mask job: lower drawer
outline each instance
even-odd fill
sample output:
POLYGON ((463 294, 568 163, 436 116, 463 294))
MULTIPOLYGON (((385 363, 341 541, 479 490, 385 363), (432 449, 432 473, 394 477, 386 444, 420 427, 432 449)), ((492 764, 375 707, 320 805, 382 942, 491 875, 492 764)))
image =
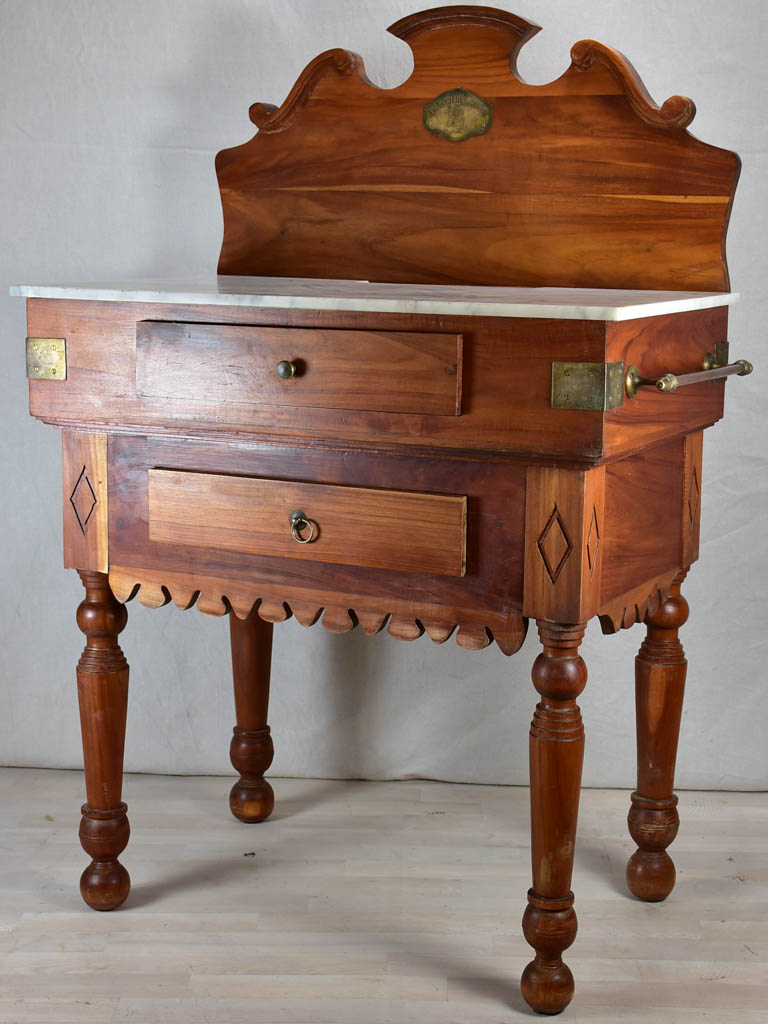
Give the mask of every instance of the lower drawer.
POLYGON ((460 577, 466 573, 466 497, 460 496, 330 485, 207 473, 151 469, 148 473, 148 520, 150 541, 346 565, 460 577))

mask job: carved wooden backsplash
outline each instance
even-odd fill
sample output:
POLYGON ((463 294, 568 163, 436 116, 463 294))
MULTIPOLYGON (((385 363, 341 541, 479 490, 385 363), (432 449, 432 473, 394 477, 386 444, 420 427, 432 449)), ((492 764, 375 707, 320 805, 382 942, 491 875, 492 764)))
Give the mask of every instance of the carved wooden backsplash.
POLYGON ((656 107, 631 64, 620 53, 590 39, 573 45, 570 65, 558 80, 542 86, 527 85, 516 73, 516 55, 522 44, 540 29, 524 19, 490 8, 455 6, 410 15, 389 28, 413 50, 414 70, 406 82, 391 91, 369 83, 360 56, 342 49, 326 51, 309 64, 280 108, 257 102, 250 111, 259 133, 246 144, 218 153, 217 166, 225 226, 219 273, 457 284, 728 290, 724 252, 725 233, 740 164, 736 154, 701 143, 685 130, 696 112, 692 101, 676 95, 656 107))

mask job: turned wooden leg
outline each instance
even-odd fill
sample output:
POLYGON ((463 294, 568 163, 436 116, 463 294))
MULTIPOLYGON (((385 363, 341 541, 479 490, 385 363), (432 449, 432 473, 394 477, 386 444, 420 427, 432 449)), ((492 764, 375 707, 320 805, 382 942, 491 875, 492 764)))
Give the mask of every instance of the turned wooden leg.
POLYGON ((105 573, 84 570, 79 572, 87 594, 77 611, 77 624, 86 637, 86 645, 77 667, 78 694, 82 734, 87 802, 83 805, 79 835, 82 848, 93 858, 80 879, 80 891, 85 902, 95 910, 111 910, 121 905, 130 891, 130 876, 117 858, 127 845, 130 833, 125 804, 121 799, 129 667, 116 639, 127 622, 127 609, 114 598, 105 573))
POLYGON ((683 702, 687 664, 677 631, 688 619, 688 605, 679 588, 685 576, 684 570, 673 582, 670 593, 655 614, 646 617, 647 634, 636 659, 637 789, 632 795, 628 820, 630 833, 639 848, 628 861, 626 874, 627 884, 631 892, 640 899, 654 902, 664 900, 674 888, 676 875, 674 865, 666 850, 677 834, 679 823, 674 785, 674 773, 683 702))
POLYGON ((587 682, 587 668, 577 652, 584 633, 584 625, 561 625, 539 620, 538 625, 543 650, 534 663, 532 674, 534 684, 542 699, 536 709, 530 731, 530 779, 533 885, 528 894, 528 904, 523 919, 524 936, 537 954, 524 970, 521 983, 522 994, 532 1009, 543 1014, 557 1014, 569 1004, 574 992, 574 981, 570 970, 562 961, 562 954, 574 941, 577 929, 571 884, 584 746, 584 732, 579 708, 575 701, 587 682))
POLYGON ((273 760, 274 750, 267 719, 270 681, 273 624, 256 616, 243 620, 230 613, 230 628, 236 719, 230 750, 231 765, 241 774, 230 793, 230 808, 234 816, 245 823, 262 822, 271 814, 274 806, 274 794, 271 786, 263 777, 273 760))

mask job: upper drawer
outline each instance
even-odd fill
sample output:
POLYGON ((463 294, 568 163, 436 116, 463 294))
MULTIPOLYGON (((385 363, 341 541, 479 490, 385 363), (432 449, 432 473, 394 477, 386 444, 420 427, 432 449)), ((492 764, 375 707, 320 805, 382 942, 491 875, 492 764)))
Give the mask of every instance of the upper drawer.
POLYGON ((137 391, 142 397, 216 403, 230 403, 455 416, 460 415, 462 338, 461 334, 315 329, 143 321, 137 324, 137 391))
POLYGON ((148 515, 149 541, 372 568, 382 568, 458 577, 464 576, 466 559, 466 496, 375 489, 206 473, 152 469, 148 471, 148 515))

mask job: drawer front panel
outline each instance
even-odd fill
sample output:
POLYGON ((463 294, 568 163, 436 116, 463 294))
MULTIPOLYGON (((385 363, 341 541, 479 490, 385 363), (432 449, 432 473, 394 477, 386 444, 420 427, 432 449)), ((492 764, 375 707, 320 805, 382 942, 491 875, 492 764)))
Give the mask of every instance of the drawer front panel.
POLYGON ((466 572, 466 497, 305 483, 280 480, 154 469, 148 471, 149 539, 154 542, 366 567, 459 577, 466 572), (291 515, 299 510, 310 524, 295 532, 301 540, 313 535, 310 543, 300 543, 291 533, 291 515))
POLYGON ((462 335, 439 333, 307 329, 143 321, 137 324, 137 392, 143 397, 217 404, 226 403, 455 416, 460 414, 462 335))

